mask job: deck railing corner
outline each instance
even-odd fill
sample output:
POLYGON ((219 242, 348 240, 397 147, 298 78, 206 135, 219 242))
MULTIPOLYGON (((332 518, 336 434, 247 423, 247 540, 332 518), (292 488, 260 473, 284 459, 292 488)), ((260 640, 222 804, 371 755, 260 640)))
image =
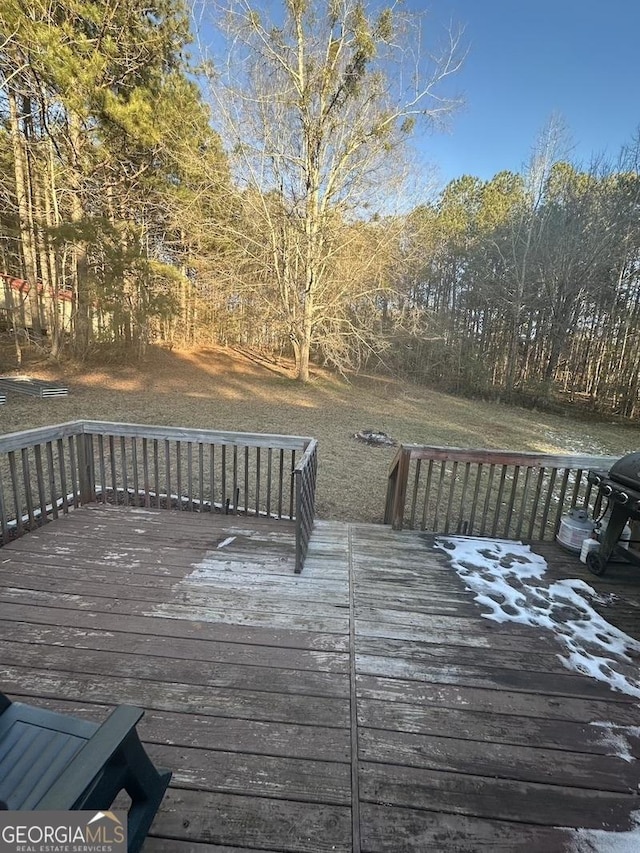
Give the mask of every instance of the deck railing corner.
POLYGON ((317 467, 317 442, 309 437, 246 433, 104 422, 84 420, 0 436, 0 545, 5 543, 77 507, 94 501, 196 512, 218 512, 295 522, 296 536, 295 571, 301 572, 313 526, 317 467))

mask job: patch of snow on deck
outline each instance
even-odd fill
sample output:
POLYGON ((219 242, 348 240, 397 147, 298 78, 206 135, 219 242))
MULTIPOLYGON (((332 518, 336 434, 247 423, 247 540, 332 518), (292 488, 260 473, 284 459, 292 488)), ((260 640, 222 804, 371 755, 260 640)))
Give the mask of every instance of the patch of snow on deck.
POLYGON ((550 583, 543 581, 547 562, 525 545, 518 542, 443 536, 436 539, 436 546, 448 554, 457 573, 475 596, 476 601, 491 611, 482 616, 501 623, 509 621, 549 630, 565 648, 558 657, 567 668, 609 684, 613 689, 640 698, 640 678, 638 672, 638 660, 640 656, 640 643, 608 623, 591 605, 594 600, 604 604, 611 599, 601 596, 581 579, 563 580, 550 583))
POLYGON ((594 721, 588 724, 601 730, 601 744, 609 750, 607 754, 616 756, 628 762, 636 761, 631 744, 629 739, 633 738, 640 743, 640 726, 628 726, 620 725, 607 721, 594 721))
POLYGON ((637 853, 640 849, 640 811, 631 812, 632 829, 628 831, 616 832, 604 830, 582 829, 572 829, 566 830, 571 837, 568 853, 637 853))

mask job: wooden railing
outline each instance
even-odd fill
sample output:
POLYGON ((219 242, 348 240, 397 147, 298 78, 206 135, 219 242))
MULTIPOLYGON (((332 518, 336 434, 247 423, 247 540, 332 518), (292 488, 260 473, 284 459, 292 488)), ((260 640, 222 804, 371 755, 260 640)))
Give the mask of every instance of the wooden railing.
POLYGON ((220 512, 294 521, 296 526, 296 572, 301 571, 313 523, 317 444, 311 437, 228 432, 90 421, 80 421, 0 436, 0 544, 8 541, 76 507, 94 501, 197 512, 220 512))
POLYGON ((307 552, 315 515, 315 497, 317 470, 317 442, 313 439, 307 447, 301 459, 294 470, 296 502, 296 509, 295 513, 296 521, 296 573, 301 572, 307 552))
POLYGON ((86 468, 81 423, 74 422, 0 436, 0 542, 3 544, 61 514, 68 513, 70 507, 79 506, 82 500, 81 474, 86 468))
POLYGON ((575 507, 585 508, 592 513, 599 513, 599 494, 587 481, 587 471, 592 468, 607 470, 618 457, 579 455, 561 455, 410 445, 401 445, 390 467, 384 521, 397 529, 407 527, 443 533, 530 540, 547 540, 555 538, 563 514, 575 507))

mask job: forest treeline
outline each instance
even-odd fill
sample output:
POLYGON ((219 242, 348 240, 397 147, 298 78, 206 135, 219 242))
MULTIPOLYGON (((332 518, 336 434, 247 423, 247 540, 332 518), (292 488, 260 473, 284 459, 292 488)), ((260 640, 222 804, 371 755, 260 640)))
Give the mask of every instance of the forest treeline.
POLYGON ((310 358, 339 370, 376 369, 459 392, 542 404, 561 398, 581 401, 600 411, 635 417, 640 413, 640 240, 638 143, 630 143, 615 163, 575 164, 562 153, 553 121, 521 173, 501 172, 488 182, 465 174, 423 203, 406 205, 406 188, 422 181, 403 157, 409 138, 456 105, 439 91, 460 66, 459 41, 452 33, 420 79, 415 54, 397 47, 421 36, 412 17, 358 0, 287 0, 274 26, 250 0, 235 0, 212 12, 224 58, 213 61, 194 41, 194 13, 177 0, 149 4, 134 0, 4 0, 0 16, 0 334, 14 342, 18 362, 25 347, 36 347, 54 356, 126 358, 142 355, 151 340, 182 346, 221 343, 294 355, 298 378, 308 379, 310 358), (412 63, 412 90, 400 83, 406 58, 412 63))

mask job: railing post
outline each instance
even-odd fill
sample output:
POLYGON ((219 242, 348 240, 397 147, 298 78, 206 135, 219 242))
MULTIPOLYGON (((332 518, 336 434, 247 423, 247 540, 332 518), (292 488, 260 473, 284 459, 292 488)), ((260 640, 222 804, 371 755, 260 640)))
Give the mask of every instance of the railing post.
POLYGON ((303 568, 314 523, 315 505, 315 494, 317 467, 317 443, 314 439, 308 443, 302 458, 292 473, 292 487, 295 491, 295 536, 296 540, 295 573, 299 574, 303 568))
POLYGON ((399 459, 402 452, 402 447, 400 447, 393 459, 389 468, 383 524, 391 524, 393 516, 393 506, 398 473, 398 469, 399 459))
POLYGON ((384 520, 385 525, 391 523, 394 530, 401 530, 403 526, 404 512, 406 500, 411 450, 401 445, 391 465, 388 483, 384 520))
POLYGON ((80 493, 80 504, 86 504, 96 500, 93 464, 92 439, 91 435, 82 432, 76 435, 78 478, 80 493))
POLYGON ((294 477, 295 491, 295 538, 296 542, 295 563, 294 572, 299 575, 302 571, 304 559, 303 546, 303 537, 304 533, 302 511, 302 470, 296 469, 293 473, 294 477))

